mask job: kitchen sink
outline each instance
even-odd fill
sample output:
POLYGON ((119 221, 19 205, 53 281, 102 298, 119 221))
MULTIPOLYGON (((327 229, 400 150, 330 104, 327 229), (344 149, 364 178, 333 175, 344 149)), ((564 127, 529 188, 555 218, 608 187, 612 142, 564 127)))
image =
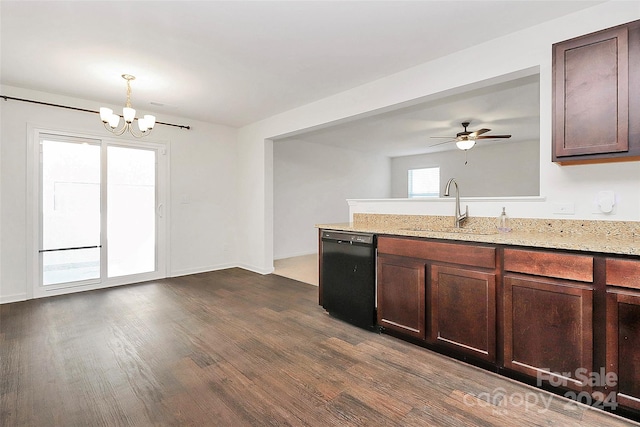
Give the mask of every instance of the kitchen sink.
POLYGON ((434 229, 414 227, 410 227, 406 228, 401 228, 401 230, 413 231, 424 232, 441 233, 454 234, 461 234, 484 235, 490 235, 497 234, 497 230, 485 230, 460 227, 462 228, 454 228, 454 227, 438 229, 434 229))

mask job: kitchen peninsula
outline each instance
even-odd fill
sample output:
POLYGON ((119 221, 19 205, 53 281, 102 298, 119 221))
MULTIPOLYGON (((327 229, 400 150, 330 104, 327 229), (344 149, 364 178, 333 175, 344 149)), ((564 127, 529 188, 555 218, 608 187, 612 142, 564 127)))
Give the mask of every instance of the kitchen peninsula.
POLYGON ((448 216, 408 215, 355 213, 351 223, 331 224, 318 224, 315 228, 360 232, 366 232, 385 235, 405 236, 500 244, 504 245, 527 246, 554 249, 563 249, 581 251, 640 256, 640 221, 601 221, 510 218, 512 231, 508 233, 499 233, 496 228, 496 218, 482 217, 470 217, 465 225, 459 229, 455 229, 452 224, 453 218, 448 216))
MULTIPOLYGON (((374 233, 377 237, 377 325, 384 332, 527 383, 539 386, 606 410, 637 415, 640 407, 640 327, 640 223, 617 221, 577 221, 541 219, 511 219, 512 233, 497 233, 494 218, 470 218, 462 228, 453 228, 453 217, 436 216, 375 214, 354 214, 352 224, 317 224, 318 229, 374 233), (603 381, 607 375, 616 381, 603 381)), ((320 275, 320 301, 322 297, 323 279, 320 275)))

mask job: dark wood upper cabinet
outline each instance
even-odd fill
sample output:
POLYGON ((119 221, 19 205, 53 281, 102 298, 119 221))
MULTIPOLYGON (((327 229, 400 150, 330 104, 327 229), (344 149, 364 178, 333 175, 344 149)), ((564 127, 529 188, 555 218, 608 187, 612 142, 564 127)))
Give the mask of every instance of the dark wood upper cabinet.
POLYGON ((563 164, 629 160, 640 160, 640 104, 635 98, 640 98, 640 86, 634 81, 640 78, 640 20, 634 22, 562 42, 553 44, 553 161, 563 164))

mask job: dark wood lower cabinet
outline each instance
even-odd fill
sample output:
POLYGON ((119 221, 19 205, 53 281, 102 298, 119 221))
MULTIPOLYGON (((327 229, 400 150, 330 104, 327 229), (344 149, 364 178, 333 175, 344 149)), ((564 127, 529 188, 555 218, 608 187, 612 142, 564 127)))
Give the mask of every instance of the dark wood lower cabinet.
POLYGON ((378 322, 380 326, 428 343, 441 345, 461 353, 494 363, 496 358, 496 250, 493 246, 474 244, 464 244, 408 238, 401 238, 381 236, 378 240, 378 322))
POLYGON ((580 380, 580 375, 589 375, 593 370, 592 289, 589 285, 534 276, 507 274, 504 278, 504 367, 534 377, 540 383, 544 382, 556 386, 578 390, 590 391, 591 387, 580 380))
MULTIPOLYGON (((615 373, 618 382, 610 388, 616 393, 616 403, 622 406, 640 410, 640 291, 634 291, 627 289, 609 288, 607 294, 607 352, 606 359, 608 372, 615 373)), ((640 278, 636 279, 640 282, 640 278)))
POLYGON ((432 265, 428 302, 429 322, 430 326, 427 341, 438 344, 489 362, 496 362, 496 274, 460 268, 436 265, 432 265))
POLYGON ((390 255, 378 255, 378 309, 377 314, 378 324, 384 328, 396 331, 409 336, 423 340, 425 339, 425 289, 426 285, 425 276, 426 265, 424 261, 390 255))
POLYGON ((640 419, 640 259, 636 257, 609 257, 596 254, 543 249, 493 246, 471 243, 463 244, 425 239, 380 236, 378 240, 377 319, 381 327, 432 349, 543 387, 598 408, 615 411, 617 406, 623 409, 619 414, 640 419))

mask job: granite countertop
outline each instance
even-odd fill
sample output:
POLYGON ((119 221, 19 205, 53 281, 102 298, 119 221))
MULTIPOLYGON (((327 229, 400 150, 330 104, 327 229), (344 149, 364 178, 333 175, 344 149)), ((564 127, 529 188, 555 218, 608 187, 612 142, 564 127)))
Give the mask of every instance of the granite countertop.
POLYGON ((414 215, 363 214, 355 214, 353 223, 317 224, 316 228, 346 231, 374 233, 380 235, 388 235, 443 239, 447 240, 476 242, 557 249, 562 249, 613 254, 640 255, 640 223, 634 222, 516 219, 511 220, 512 232, 499 233, 495 227, 495 218, 477 218, 459 229, 452 228, 453 217, 418 216, 414 215))

